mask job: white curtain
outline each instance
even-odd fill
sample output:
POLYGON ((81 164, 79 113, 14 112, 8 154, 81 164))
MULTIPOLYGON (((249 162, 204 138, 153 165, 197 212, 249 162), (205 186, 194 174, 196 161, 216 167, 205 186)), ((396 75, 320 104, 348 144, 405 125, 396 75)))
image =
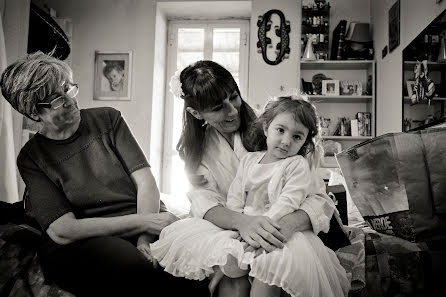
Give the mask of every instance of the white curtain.
MULTIPOLYGON (((19 197, 17 181, 14 143, 13 130, 13 121, 11 107, 7 101, 0 94, 0 200, 11 203, 19 201, 19 197)), ((3 27, 2 17, 0 13, 0 72, 3 72, 7 65, 5 41, 3 27)))

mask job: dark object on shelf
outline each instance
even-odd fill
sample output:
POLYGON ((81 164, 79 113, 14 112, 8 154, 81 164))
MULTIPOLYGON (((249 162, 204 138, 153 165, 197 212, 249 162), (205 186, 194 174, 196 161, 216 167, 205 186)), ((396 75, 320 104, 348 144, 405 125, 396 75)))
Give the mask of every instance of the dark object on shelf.
POLYGON ((316 74, 312 77, 313 91, 314 94, 321 95, 322 93, 322 80, 329 80, 332 78, 327 77, 323 74, 321 73, 317 73, 319 74, 316 74))
POLYGON ((351 136, 351 130, 350 121, 349 119, 345 117, 341 117, 338 122, 333 135, 336 136, 351 136))
POLYGON ((302 90, 307 94, 312 95, 313 93, 313 86, 312 82, 307 82, 303 79, 301 79, 302 83, 302 90))
POLYGON ((280 63, 283 59, 288 58, 290 51, 289 42, 290 44, 289 35, 290 29, 290 25, 289 21, 286 21, 283 12, 279 10, 274 9, 267 12, 263 16, 259 16, 259 19, 257 23, 258 28, 258 35, 259 41, 257 42, 258 52, 261 53, 264 60, 267 64, 272 65, 276 65, 280 63), (275 26, 275 33, 280 39, 276 46, 276 53, 277 55, 274 61, 270 60, 267 56, 267 49, 269 44, 271 44, 271 39, 267 37, 267 33, 271 28, 271 16, 276 13, 280 18, 280 27, 275 26))
POLYGON ((344 41, 347 22, 346 20, 341 20, 336 27, 333 32, 333 37, 331 53, 330 59, 333 60, 343 60, 345 55, 344 52, 344 41))
POLYGON ((366 95, 372 95, 373 91, 373 87, 372 89, 373 84, 373 80, 372 75, 369 75, 367 79, 366 91, 366 95))
POLYGON ((316 58, 324 60, 328 59, 329 55, 329 39, 330 33, 329 28, 330 8, 330 4, 323 1, 311 5, 302 7, 302 19, 301 32, 302 37, 301 39, 302 49, 307 47, 308 40, 311 40, 316 58))
POLYGON ((440 39, 440 48, 439 53, 437 58, 437 62, 441 63, 445 63, 446 61, 446 53, 445 38, 445 34, 441 34, 440 39))
POLYGON ((373 60, 374 58, 374 53, 373 48, 369 47, 368 48, 356 49, 352 48, 350 45, 346 45, 344 49, 344 53, 346 61, 347 60, 373 60))
POLYGON ((54 50, 53 56, 61 60, 66 59, 70 53, 70 47, 68 38, 64 32, 52 17, 47 13, 31 2, 30 7, 29 25, 28 44, 27 52, 32 53, 37 51, 41 51, 47 54, 54 50))
POLYGON ((373 60, 374 57, 373 42, 370 31, 370 27, 368 23, 351 22, 348 29, 345 39, 344 55, 344 59, 356 59, 373 60))

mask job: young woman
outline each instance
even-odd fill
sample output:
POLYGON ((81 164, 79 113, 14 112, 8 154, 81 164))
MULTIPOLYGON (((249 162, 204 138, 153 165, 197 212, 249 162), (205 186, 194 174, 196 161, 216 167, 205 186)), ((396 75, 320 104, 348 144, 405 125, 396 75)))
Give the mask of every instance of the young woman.
MULTIPOLYGON (((334 210, 334 204, 325 193, 325 186, 322 181, 318 184, 316 193, 310 193, 297 210, 276 221, 262 215, 250 216, 230 210, 225 207, 229 187, 235 177, 242 157, 253 148, 247 130, 256 117, 253 111, 241 97, 237 84, 230 73, 223 66, 211 61, 199 61, 187 67, 172 77, 171 84, 172 92, 184 100, 183 129, 177 148, 184 161, 189 178, 194 188, 188 194, 191 204, 191 213, 194 218, 189 220, 197 220, 205 225, 210 223, 225 230, 235 230, 245 242, 254 248, 262 248, 269 252, 283 247, 283 242, 298 231, 311 230, 316 234, 321 231, 328 232, 329 222, 334 210)), ((244 277, 235 282, 228 282, 227 278, 223 279, 219 287, 219 296, 236 296, 250 291, 248 279, 244 277)), ((151 246, 153 255, 159 259, 163 258, 163 241, 162 240, 151 246)), ((174 268, 165 266, 167 272, 178 275, 174 268)), ((192 248, 184 245, 185 249, 192 248)))
MULTIPOLYGON (((245 252, 243 243, 236 237, 233 231, 222 230, 210 224, 205 225, 196 219, 172 224, 162 231, 162 242, 171 242, 168 251, 161 260, 162 265, 174 268, 176 272, 190 278, 197 278, 198 274, 207 275, 221 267, 224 274, 230 277, 243 275, 249 272, 249 276, 253 277, 251 296, 264 296, 279 297, 282 289, 292 296, 347 296, 350 286, 344 269, 340 264, 334 252, 325 246, 321 240, 311 231, 296 232, 284 245, 283 249, 276 249, 269 253, 245 252), (188 250, 174 245, 188 245, 188 250), (178 241, 177 233, 181 233, 182 240, 178 241)), ((275 221, 298 209, 309 193, 315 192, 316 181, 312 179, 311 170, 315 170, 320 159, 318 147, 319 129, 318 119, 315 108, 306 100, 281 97, 270 102, 253 127, 253 138, 261 151, 248 153, 242 159, 236 176, 229 189, 226 207, 231 210, 251 216, 262 215, 275 221)))

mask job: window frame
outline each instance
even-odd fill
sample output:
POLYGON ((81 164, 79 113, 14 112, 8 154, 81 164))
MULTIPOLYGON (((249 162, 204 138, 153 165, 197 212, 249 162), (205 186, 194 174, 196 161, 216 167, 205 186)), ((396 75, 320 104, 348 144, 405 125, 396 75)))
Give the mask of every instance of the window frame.
POLYGON ((248 85, 249 79, 248 75, 249 53, 249 33, 250 25, 249 20, 169 20, 168 25, 166 83, 165 90, 164 119, 164 133, 162 149, 162 155, 160 185, 161 192, 171 194, 171 175, 173 171, 172 164, 172 157, 176 154, 171 151, 173 140, 173 126, 174 96, 170 93, 169 86, 170 79, 176 70, 177 60, 178 38, 178 30, 181 28, 203 28, 205 32, 205 36, 203 54, 203 59, 211 59, 213 50, 213 29, 218 28, 240 28, 239 68, 239 88, 243 99, 246 101, 248 97, 248 85))

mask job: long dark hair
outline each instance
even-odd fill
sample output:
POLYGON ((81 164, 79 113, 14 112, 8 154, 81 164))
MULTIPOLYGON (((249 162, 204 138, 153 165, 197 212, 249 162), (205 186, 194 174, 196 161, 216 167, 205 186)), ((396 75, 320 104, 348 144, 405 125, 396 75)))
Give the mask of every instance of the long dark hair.
MULTIPOLYGON (((181 136, 176 148, 185 163, 185 168, 188 173, 193 173, 200 164, 203 153, 206 128, 203 124, 205 120, 198 120, 185 109, 190 107, 200 112, 211 108, 222 103, 224 99, 233 94, 235 90, 241 98, 239 89, 233 77, 229 71, 217 63, 212 61, 203 60, 190 65, 183 69, 180 75, 181 88, 184 94, 181 98, 184 99, 183 120, 183 124, 181 136)), ((241 123, 239 129, 243 144, 246 148, 246 131, 256 117, 255 113, 249 105, 242 99, 240 110, 240 115, 241 123)))
POLYGON ((319 163, 323 151, 321 143, 319 118, 315 106, 305 99, 288 96, 282 96, 269 101, 266 105, 263 113, 254 121, 249 130, 249 146, 255 151, 260 151, 267 150, 266 135, 265 137, 263 127, 264 123, 268 127, 277 115, 283 113, 287 113, 292 114, 295 120, 300 122, 309 129, 307 137, 304 144, 297 154, 306 157, 309 161, 311 166, 317 167, 319 163))

